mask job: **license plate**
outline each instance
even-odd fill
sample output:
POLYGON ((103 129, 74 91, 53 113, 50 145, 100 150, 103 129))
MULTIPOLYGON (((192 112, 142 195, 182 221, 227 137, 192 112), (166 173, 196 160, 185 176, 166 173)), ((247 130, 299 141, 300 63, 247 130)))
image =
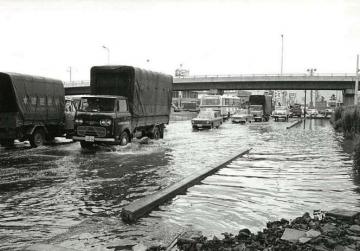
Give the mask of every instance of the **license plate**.
POLYGON ((85 141, 90 142, 94 142, 95 137, 93 136, 85 136, 85 141))

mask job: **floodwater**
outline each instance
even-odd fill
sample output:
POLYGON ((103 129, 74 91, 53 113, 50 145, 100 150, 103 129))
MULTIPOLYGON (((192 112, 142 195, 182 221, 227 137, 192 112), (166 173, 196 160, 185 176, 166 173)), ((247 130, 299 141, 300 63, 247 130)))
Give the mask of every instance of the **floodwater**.
POLYGON ((164 139, 145 145, 134 142, 124 147, 100 147, 94 151, 83 151, 78 143, 63 143, 31 149, 25 144, 19 144, 13 149, 0 148, 0 250, 18 250, 35 243, 48 243, 81 250, 125 250, 140 242, 172 239, 183 227, 203 231, 207 236, 218 235, 224 232, 236 233, 241 227, 256 231, 265 227, 267 221, 283 218, 291 219, 317 209, 329 210, 335 208, 359 209, 360 176, 352 169, 350 154, 343 150, 343 137, 334 131, 327 120, 311 120, 287 130, 291 122, 273 122, 242 125, 225 122, 219 129, 192 131, 189 120, 182 121, 177 119, 167 126, 164 139), (176 197, 133 225, 123 224, 120 217, 122 207, 133 201, 164 188, 202 168, 208 167, 248 148, 252 148, 249 154, 237 159, 214 175, 208 177, 199 184, 192 187, 186 193, 176 197))

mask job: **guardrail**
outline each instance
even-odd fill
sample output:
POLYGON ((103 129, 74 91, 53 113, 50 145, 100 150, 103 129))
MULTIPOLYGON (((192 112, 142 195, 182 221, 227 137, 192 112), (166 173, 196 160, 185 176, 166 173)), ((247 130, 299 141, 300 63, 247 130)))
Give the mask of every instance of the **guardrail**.
POLYGON ((290 74, 228 74, 208 75, 201 75, 181 76, 175 76, 174 78, 184 79, 205 78, 230 78, 234 77, 238 78, 261 77, 277 77, 281 78, 294 77, 342 77, 353 77, 357 76, 353 73, 320 73, 309 75, 311 74, 301 73, 294 73, 290 74))
MULTIPOLYGON (((213 75, 203 75, 181 76, 177 76, 173 78, 176 79, 205 79, 228 78, 242 78, 246 79, 251 78, 277 78, 281 79, 301 77, 306 78, 326 78, 337 77, 354 78, 357 76, 352 73, 319 73, 311 75, 304 73, 293 73, 291 74, 231 74, 223 75, 225 74, 213 75)), ((73 87, 90 86, 90 80, 85 80, 83 81, 79 81, 65 82, 64 85, 66 87, 73 87)))

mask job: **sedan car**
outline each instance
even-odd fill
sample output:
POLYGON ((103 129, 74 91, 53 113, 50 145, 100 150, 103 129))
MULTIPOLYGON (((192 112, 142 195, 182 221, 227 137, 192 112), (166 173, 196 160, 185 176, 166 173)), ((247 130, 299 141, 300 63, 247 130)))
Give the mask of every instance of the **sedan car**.
POLYGON ((285 119, 283 120, 288 121, 288 119, 290 115, 290 113, 288 107, 284 106, 276 106, 274 112, 273 111, 273 116, 276 122, 277 121, 280 119, 285 119))
POLYGON ((318 115, 319 114, 317 109, 307 109, 306 112, 306 117, 312 118, 316 118, 318 115))
POLYGON ((223 119, 219 111, 209 110, 203 110, 205 111, 200 111, 197 117, 191 120, 192 126, 193 129, 212 128, 216 127, 217 129, 222 123, 223 119))
POLYGON ((243 124, 247 122, 252 122, 254 119, 252 115, 250 114, 248 109, 241 109, 236 112, 235 113, 235 114, 231 116, 231 119, 232 123, 239 123, 243 124))

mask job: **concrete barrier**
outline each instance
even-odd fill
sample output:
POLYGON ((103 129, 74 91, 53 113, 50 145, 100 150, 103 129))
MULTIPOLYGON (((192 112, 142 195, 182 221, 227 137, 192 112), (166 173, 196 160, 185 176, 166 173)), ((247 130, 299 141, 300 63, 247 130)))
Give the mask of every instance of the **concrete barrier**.
POLYGON ((301 119, 297 121, 290 125, 291 126, 286 127, 286 129, 289 129, 301 123, 302 123, 303 120, 301 119))
POLYGON ((135 201, 126 206, 122 209, 121 216, 124 222, 131 222, 135 221, 139 218, 153 210, 156 207, 160 205, 179 194, 185 192, 187 188, 199 183, 202 180, 208 176, 213 174, 219 170, 219 169, 228 164, 237 158, 249 152, 252 148, 242 150, 237 154, 231 157, 226 161, 222 161, 215 164, 211 167, 200 170, 194 173, 188 177, 160 191, 150 195, 146 197, 135 201))

